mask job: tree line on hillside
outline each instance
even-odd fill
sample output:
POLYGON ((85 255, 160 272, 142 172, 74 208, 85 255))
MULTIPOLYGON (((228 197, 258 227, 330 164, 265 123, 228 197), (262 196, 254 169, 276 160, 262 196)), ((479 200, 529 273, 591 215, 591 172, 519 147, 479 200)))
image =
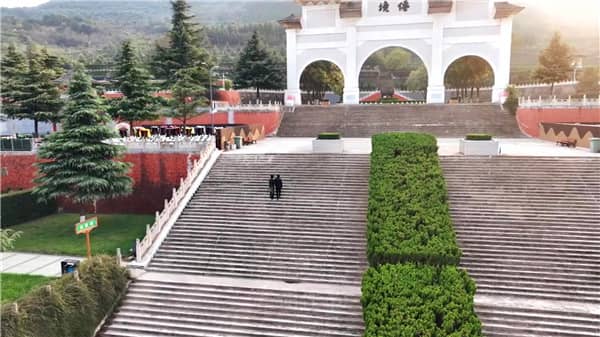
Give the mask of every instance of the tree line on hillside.
MULTIPOLYGON (((153 119, 159 112, 169 114, 182 120, 185 127, 188 118, 197 113, 199 107, 207 105, 207 89, 217 68, 215 60, 209 49, 201 26, 194 22, 194 17, 190 13, 190 5, 184 0, 172 1, 173 15, 170 29, 164 39, 158 40, 149 62, 145 63, 131 41, 127 40, 122 43, 119 53, 114 60, 116 72, 113 85, 123 93, 124 97, 105 102, 104 108, 113 117, 128 122, 131 126, 135 121, 153 119), (168 101, 156 98, 152 94, 160 88, 172 90, 173 99, 168 101), (154 87, 152 79, 160 79, 160 86, 154 87)), ((55 123, 61 119, 64 102, 60 97, 60 83, 59 78, 63 73, 64 62, 43 49, 39 52, 32 46, 25 55, 21 54, 14 45, 11 45, 2 61, 2 85, 3 113, 10 117, 22 119, 28 118, 34 120, 36 137, 38 133, 37 124, 41 121, 49 121, 55 123)), ((278 57, 264 45, 256 31, 250 38, 235 65, 234 78, 237 86, 255 88, 260 99, 260 89, 278 89, 283 88, 285 70, 282 59, 278 57)))

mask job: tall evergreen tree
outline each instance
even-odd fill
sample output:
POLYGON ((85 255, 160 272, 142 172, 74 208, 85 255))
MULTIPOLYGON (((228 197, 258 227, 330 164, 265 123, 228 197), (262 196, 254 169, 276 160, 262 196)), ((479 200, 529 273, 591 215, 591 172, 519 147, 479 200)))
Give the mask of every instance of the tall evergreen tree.
POLYGON ((168 34, 168 46, 163 46, 157 45, 156 53, 153 61, 153 69, 157 77, 166 80, 165 84, 168 88, 177 81, 177 72, 182 69, 187 69, 186 72, 190 73, 194 80, 200 83, 205 83, 208 79, 208 72, 210 60, 208 54, 202 45, 206 44, 205 39, 198 24, 192 22, 194 16, 189 14, 190 10, 190 6, 186 0, 176 0, 171 2, 173 14, 171 22, 172 27, 168 34))
POLYGON ((534 74, 534 78, 544 83, 551 83, 551 94, 553 94, 554 84, 561 81, 568 80, 571 70, 571 58, 569 46, 561 41, 561 36, 557 31, 552 38, 548 47, 541 52, 539 56, 539 65, 534 74))
POLYGON ((193 78, 194 70, 186 69, 182 69, 176 73, 177 80, 172 89, 173 98, 172 103, 172 116, 181 119, 183 124, 184 130, 187 125, 187 120, 191 117, 197 114, 197 108, 206 104, 206 99, 203 95, 206 89, 193 78))
POLYGON ((62 73, 62 68, 60 67, 58 59, 48 54, 45 49, 39 52, 34 48, 29 48, 27 55, 27 68, 19 77, 14 80, 9 88, 8 98, 3 105, 3 111, 10 117, 20 119, 32 119, 34 122, 34 136, 38 137, 38 122, 45 121, 56 123, 61 119, 60 113, 63 106, 63 101, 60 96, 58 85, 55 81, 62 73))
POLYGON ((600 83, 599 85, 600 77, 600 69, 597 67, 591 67, 585 69, 577 85, 577 92, 582 95, 586 95, 591 98, 592 97, 596 98, 600 93, 600 83))
POLYGON ((152 120, 157 117, 156 113, 159 108, 158 103, 158 99, 152 96, 154 90, 150 84, 151 77, 147 71, 141 67, 136 58, 134 49, 129 41, 123 42, 121 52, 117 59, 118 66, 116 77, 116 82, 124 97, 111 102, 109 112, 113 117, 121 119, 128 122, 130 126, 130 134, 133 134, 133 122, 143 120, 152 120))
POLYGON ((9 102, 13 100, 18 94, 16 91, 20 85, 18 84, 23 80, 23 76, 26 71, 27 67, 24 56, 16 50, 15 44, 10 44, 7 49, 6 53, 0 62, 0 95, 4 101, 9 102))
POLYGON ((282 65, 276 59, 263 45, 256 31, 255 31, 241 54, 235 70, 235 86, 239 88, 247 88, 252 87, 256 89, 256 98, 260 99, 260 89, 282 89, 284 79, 282 65))
POLYGON ((96 93, 92 86, 90 77, 86 75, 82 67, 78 67, 70 84, 69 93, 70 98, 65 111, 63 123, 63 130, 52 134, 47 137, 38 152, 38 158, 42 160, 37 164, 38 170, 38 175, 35 180, 37 186, 33 191, 39 198, 47 200, 61 197, 65 197, 80 205, 83 213, 84 205, 95 204, 98 200, 117 197, 129 194, 132 188, 132 179, 127 175, 130 165, 116 160, 124 151, 124 147, 108 144, 103 141, 117 136, 106 124, 110 120, 108 116, 100 113, 101 105, 96 93))

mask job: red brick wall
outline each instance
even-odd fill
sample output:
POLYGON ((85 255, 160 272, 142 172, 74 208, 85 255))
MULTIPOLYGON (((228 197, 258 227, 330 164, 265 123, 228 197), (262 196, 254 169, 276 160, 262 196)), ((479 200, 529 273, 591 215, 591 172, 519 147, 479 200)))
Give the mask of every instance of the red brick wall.
POLYGON ((578 107, 574 108, 519 108, 517 112, 517 121, 522 131, 526 134, 532 137, 539 137, 539 126, 541 122, 556 123, 600 123, 600 108, 587 108, 578 107))
POLYGON ((29 189, 34 186, 32 179, 33 180, 35 173, 35 168, 33 165, 36 160, 36 155, 29 153, 17 153, 3 152, 0 157, 0 166, 2 169, 2 175, 0 178, 0 192, 6 192, 10 190, 18 190, 29 189))
MULTIPOLYGON (((187 174, 188 160, 198 159, 197 155, 190 156, 185 153, 139 153, 125 155, 124 160, 133 164, 130 174, 134 181, 134 190, 131 196, 117 199, 101 201, 97 203, 97 211, 104 213, 152 213, 163 208, 164 199, 171 197, 173 188, 179 186, 180 178, 184 178, 187 174)), ((2 167, 8 167, 8 175, 2 178, 2 191, 18 189, 25 189, 34 187, 32 180, 35 174, 35 169, 32 165, 35 161, 35 155, 18 155, 3 153, 2 158, 2 167)), ((80 212, 80 208, 66 201, 62 201, 61 206, 66 211, 80 212)))

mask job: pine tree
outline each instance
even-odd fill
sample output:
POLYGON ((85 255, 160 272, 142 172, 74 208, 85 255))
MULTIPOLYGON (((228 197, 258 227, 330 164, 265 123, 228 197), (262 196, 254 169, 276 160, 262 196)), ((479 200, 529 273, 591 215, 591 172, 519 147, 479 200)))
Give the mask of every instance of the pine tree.
POLYGON ((124 147, 108 144, 103 141, 118 136, 105 124, 110 121, 109 116, 99 113, 102 107, 96 93, 91 84, 91 78, 85 74, 83 68, 79 66, 70 84, 69 93, 70 98, 64 113, 63 130, 52 134, 47 137, 38 152, 38 175, 35 180, 37 186, 33 191, 40 199, 47 200, 65 197, 78 204, 82 207, 89 204, 95 205, 98 200, 117 197, 129 194, 132 188, 132 179, 127 175, 130 165, 116 160, 124 151, 124 147))
POLYGON ((153 61, 153 69, 157 77, 166 80, 165 84, 168 88, 177 82, 177 72, 182 69, 187 69, 186 72, 190 73, 195 80, 205 84, 208 80, 208 72, 210 60, 208 54, 202 45, 206 44, 204 37, 198 25, 192 22, 194 16, 189 14, 190 10, 190 5, 184 0, 176 0, 171 2, 173 14, 172 19, 172 27, 168 34, 169 42, 167 47, 157 45, 156 53, 153 61))
POLYGON ((24 56, 16 50, 15 44, 10 44, 4 57, 2 57, 0 64, 0 75, 1 79, 0 84, 0 95, 5 102, 8 101, 14 100, 14 96, 18 96, 18 92, 15 92, 19 86, 20 81, 22 81, 24 73, 25 73, 27 68, 24 56))
POLYGON ((549 46, 540 53, 539 58, 539 66, 535 71, 534 78, 544 83, 551 83, 551 94, 553 94, 554 86, 556 82, 568 80, 571 69, 570 61, 571 59, 569 46, 565 44, 561 41, 561 35, 557 32, 556 32, 550 42, 549 46))
POLYGON ((149 82, 151 77, 147 71, 141 67, 136 59, 134 48, 131 45, 130 41, 125 41, 122 45, 122 49, 120 54, 117 59, 118 68, 116 76, 116 82, 124 97, 120 99, 112 101, 108 112, 114 117, 128 122, 130 126, 130 133, 133 134, 133 122, 143 120, 152 120, 157 118, 156 112, 159 108, 158 103, 158 99, 152 96, 153 89, 149 82))
POLYGON ((202 95, 207 90, 193 78, 194 70, 183 69, 177 72, 177 80, 175 84, 172 88, 173 99, 172 102, 172 116, 181 119, 183 124, 184 130, 187 125, 187 120, 191 117, 197 114, 197 108, 206 104, 206 99, 202 95))
POLYGON ((10 117, 20 119, 32 119, 34 122, 34 136, 38 137, 38 122, 45 121, 56 123, 61 119, 60 113, 63 106, 63 101, 60 96, 58 85, 55 81, 62 73, 62 69, 57 58, 49 55, 45 49, 40 52, 33 48, 29 48, 27 55, 27 68, 19 77, 14 79, 9 87, 7 95, 9 97, 3 105, 3 111, 10 117))
POLYGON ((260 99, 260 89, 279 89, 283 87, 283 68, 270 52, 265 49, 256 31, 255 31, 242 52, 235 70, 235 85, 239 88, 247 88, 252 87, 256 89, 256 98, 260 99))
POLYGON ((597 97, 600 95, 600 83, 599 85, 600 77, 600 69, 597 67, 591 67, 585 69, 577 85, 577 90, 578 94, 583 95, 587 95, 588 98, 597 97))

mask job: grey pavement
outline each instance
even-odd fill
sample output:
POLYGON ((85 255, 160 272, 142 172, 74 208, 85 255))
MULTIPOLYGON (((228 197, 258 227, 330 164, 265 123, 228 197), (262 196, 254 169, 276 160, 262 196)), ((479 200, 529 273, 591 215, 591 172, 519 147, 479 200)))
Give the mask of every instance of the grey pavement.
POLYGON ((3 273, 24 274, 44 276, 53 277, 57 277, 61 275, 60 262, 65 259, 74 259, 83 260, 83 257, 79 257, 62 255, 53 255, 13 252, 0 252, 0 272, 3 273))
MULTIPOLYGON (((500 145, 502 156, 544 156, 569 157, 596 156, 600 157, 600 153, 592 153, 586 148, 570 148, 558 146, 553 142, 530 138, 498 138, 500 145)), ((315 138, 299 137, 272 137, 260 141, 256 144, 242 147, 242 149, 225 152, 222 154, 237 154, 292 153, 312 153, 312 140, 315 138)), ((369 154, 371 151, 371 138, 344 138, 344 153, 353 154, 369 154)), ((439 154, 443 156, 450 155, 459 155, 459 138, 438 138, 439 154)))

